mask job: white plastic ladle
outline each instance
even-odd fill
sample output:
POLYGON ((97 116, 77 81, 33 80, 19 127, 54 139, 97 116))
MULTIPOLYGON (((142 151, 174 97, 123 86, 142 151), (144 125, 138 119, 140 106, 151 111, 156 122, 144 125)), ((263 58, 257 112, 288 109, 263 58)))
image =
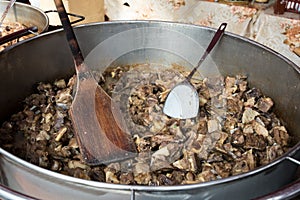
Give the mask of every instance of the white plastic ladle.
POLYGON ((174 118, 184 119, 193 118, 198 115, 199 105, 199 98, 198 93, 194 87, 190 82, 192 77, 208 55, 220 39, 224 33, 227 23, 222 23, 215 34, 196 67, 193 68, 193 69, 183 82, 176 85, 169 93, 166 100, 164 105, 163 112, 167 115, 174 118))

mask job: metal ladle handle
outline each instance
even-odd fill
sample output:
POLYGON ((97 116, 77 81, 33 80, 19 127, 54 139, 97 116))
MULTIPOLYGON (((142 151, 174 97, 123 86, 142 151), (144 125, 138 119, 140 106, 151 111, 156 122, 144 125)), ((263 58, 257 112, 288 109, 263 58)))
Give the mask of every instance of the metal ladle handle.
POLYGON ((192 77, 200 66, 207 56, 211 51, 220 39, 221 37, 224 33, 225 29, 227 25, 227 23, 222 23, 215 34, 210 43, 205 51, 203 55, 199 61, 196 67, 193 68, 193 69, 187 77, 186 80, 189 81, 190 81, 192 77))

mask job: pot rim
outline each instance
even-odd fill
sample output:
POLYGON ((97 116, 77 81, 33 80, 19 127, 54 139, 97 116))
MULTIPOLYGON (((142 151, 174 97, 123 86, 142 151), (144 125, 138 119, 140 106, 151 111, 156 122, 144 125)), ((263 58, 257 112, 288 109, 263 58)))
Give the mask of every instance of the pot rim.
MULTIPOLYGON (((20 166, 24 167, 41 175, 53 178, 53 177, 63 182, 76 183, 76 184, 88 186, 93 188, 114 189, 126 191, 145 191, 152 192, 175 191, 190 190, 208 187, 221 184, 232 182, 238 179, 243 179, 257 174, 267 170, 277 165, 291 157, 297 153, 300 149, 300 141, 288 151, 268 164, 263 166, 258 167, 248 172, 216 180, 200 183, 182 185, 166 186, 152 186, 130 185, 117 184, 93 181, 81 179, 58 173, 38 166, 30 163, 6 151, 0 147, 0 153, 5 159, 9 159, 8 161, 20 166)), ((101 24, 131 24, 129 23, 138 24, 145 24, 149 23, 156 24, 162 24, 186 26, 199 28, 209 30, 215 30, 214 28, 203 26, 184 23, 172 22, 167 21, 149 20, 129 20, 125 21, 121 20, 119 21, 99 22, 79 25, 74 27, 75 29, 84 27, 89 26, 95 26, 101 24)), ((288 63, 290 67, 297 71, 298 74, 300 74, 300 67, 288 59, 284 56, 268 47, 255 41, 239 35, 225 31, 225 35, 253 44, 277 56, 281 59, 288 63)), ((56 30, 39 35, 33 38, 28 39, 20 42, 2 51, 0 54, 6 52, 11 49, 37 38, 60 32, 64 32, 62 28, 56 30)))
MULTIPOLYGON (((202 29, 207 30, 217 30, 217 28, 214 28, 206 26, 186 23, 182 22, 177 22, 158 20, 116 20, 112 21, 96 22, 82 24, 78 25, 74 25, 73 27, 75 30, 78 29, 90 26, 104 25, 127 24, 164 24, 172 26, 173 25, 187 27, 193 27, 202 29)), ((233 37, 237 39, 242 40, 248 43, 253 44, 275 55, 289 64, 295 70, 300 74, 300 66, 297 65, 292 61, 285 56, 265 45, 257 42, 256 41, 251 39, 231 32, 225 31, 224 34, 230 37, 233 37)), ((11 48, 6 48, 6 49, 1 52, 3 52, 15 47, 31 41, 31 40, 36 39, 40 37, 43 37, 64 31, 62 27, 58 28, 58 29, 46 32, 19 42, 14 45, 11 46, 11 48)), ((30 5, 24 4, 26 6, 39 10, 46 16, 47 20, 48 21, 50 20, 49 19, 47 15, 41 10, 40 9, 30 5)), ((17 2, 19 4, 23 4, 18 2, 17 2)))
POLYGON ((284 161, 289 157, 293 155, 300 150, 300 142, 287 152, 283 155, 274 160, 270 163, 266 165, 257 168, 248 172, 236 175, 231 176, 217 180, 210 181, 199 183, 182 185, 166 186, 152 186, 130 185, 118 184, 94 181, 81 179, 66 175, 61 174, 38 166, 28 162, 8 152, 1 148, 0 149, 0 153, 3 157, 5 159, 14 164, 27 168, 26 170, 34 171, 37 174, 41 174, 41 175, 57 179, 64 182, 68 182, 74 184, 74 183, 91 187, 95 188, 112 189, 136 191, 143 191, 147 190, 149 192, 175 191, 190 190, 209 187, 216 185, 232 182, 239 179, 243 179, 257 174, 267 170, 279 164, 284 161))

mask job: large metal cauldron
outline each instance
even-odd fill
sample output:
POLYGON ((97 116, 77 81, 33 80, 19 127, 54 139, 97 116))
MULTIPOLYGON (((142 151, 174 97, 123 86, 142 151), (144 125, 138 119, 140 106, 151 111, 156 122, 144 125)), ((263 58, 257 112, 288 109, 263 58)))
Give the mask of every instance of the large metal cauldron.
MULTIPOLYGON (((298 166, 290 160, 300 159, 299 143, 286 154, 268 165, 247 173, 215 181, 191 185, 155 187, 108 184, 83 180, 66 176, 46 170, 28 163, 0 149, 0 175, 2 184, 14 190, 11 194, 23 198, 20 193, 43 199, 167 199, 250 199, 270 193, 293 181, 298 166)), ((197 61, 201 52, 194 51, 192 44, 205 47, 214 32, 212 29, 199 26, 160 22, 136 22, 112 22, 88 25, 77 27, 75 31, 85 56, 92 54, 92 50, 96 48, 99 54, 96 59, 87 59, 88 65, 93 66, 98 63, 97 67, 104 67, 112 62, 126 64, 143 62, 176 63, 194 65, 197 61), (187 45, 191 41, 191 45, 187 45)), ((212 53, 212 59, 219 68, 220 73, 225 75, 244 74, 248 75, 250 84, 261 89, 267 95, 273 98, 276 103, 276 113, 284 120, 289 131, 294 136, 295 142, 300 141, 300 114, 299 110, 300 94, 300 69, 292 63, 280 55, 263 46, 241 37, 227 33, 212 53)), ((63 32, 57 31, 28 40, 17 46, 0 54, 0 94, 0 121, 7 119, 9 115, 16 111, 24 97, 32 92, 32 86, 39 81, 51 81, 61 77, 66 77, 74 73, 72 57, 63 32)), ((4 188, 0 193, 0 197, 9 194, 10 189, 4 188)), ((299 188, 296 188, 295 193, 299 192, 299 188)))

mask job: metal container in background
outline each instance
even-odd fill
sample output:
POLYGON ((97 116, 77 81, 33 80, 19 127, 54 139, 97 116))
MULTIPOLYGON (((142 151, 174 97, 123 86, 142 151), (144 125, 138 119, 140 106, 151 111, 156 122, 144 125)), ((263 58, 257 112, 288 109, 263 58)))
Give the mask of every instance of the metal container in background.
MULTIPOLYGON (((144 199, 165 199, 169 200, 178 199, 252 199, 274 191, 293 181, 298 167, 293 161, 300 159, 300 123, 299 103, 300 99, 300 68, 279 54, 261 45, 250 40, 227 32, 211 54, 211 59, 216 65, 221 75, 231 75, 242 74, 247 75, 250 85, 261 89, 263 93, 272 98, 276 105, 275 113, 285 121, 289 132, 294 138, 295 146, 283 156, 275 160, 269 164, 246 173, 218 180, 197 184, 173 186, 141 186, 110 184, 84 180, 63 175, 35 166, 11 154, 0 148, 0 180, 3 185, 13 190, 18 198, 25 199, 29 196, 41 199, 144 199)), ((177 63, 191 68, 198 61, 200 52, 196 51, 198 46, 206 47, 207 43, 214 33, 213 29, 199 26, 166 22, 144 21, 128 21, 126 22, 109 22, 79 26, 74 30, 77 36, 84 55, 87 59, 86 64, 94 69, 103 70, 109 64, 113 64, 159 63, 167 65, 177 63), (192 44, 187 43, 187 37, 192 44)), ((52 81, 56 79, 70 77, 74 72, 74 66, 73 59, 63 32, 60 30, 35 37, 0 53, 0 91, 2 95, 0 99, 0 121, 2 122, 19 109, 22 101, 25 97, 32 93, 32 86, 39 81, 52 81)), ((6 198, 5 193, 0 193, 0 197, 6 198)), ((291 198, 287 193, 284 198, 291 198)), ((293 189, 299 193, 300 188, 293 189)))
MULTIPOLYGON (((13 7, 9 10, 5 19, 4 22, 18 22, 28 27, 33 26, 37 26, 38 28, 38 33, 41 33, 47 31, 49 24, 48 16, 41 10, 38 8, 25 4, 16 2, 13 7)), ((0 1, 0 13, 3 13, 9 3, 9 1, 0 1)))

